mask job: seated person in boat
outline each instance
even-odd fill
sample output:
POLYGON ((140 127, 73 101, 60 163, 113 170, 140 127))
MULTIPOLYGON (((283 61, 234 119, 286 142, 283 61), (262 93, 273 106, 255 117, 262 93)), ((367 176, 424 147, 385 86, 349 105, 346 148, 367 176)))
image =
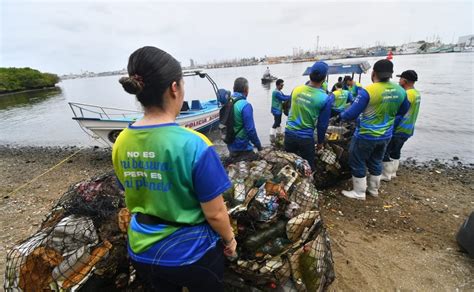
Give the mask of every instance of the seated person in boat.
POLYGON ((263 78, 267 78, 271 77, 271 76, 270 72, 269 67, 267 67, 263 75, 263 78))

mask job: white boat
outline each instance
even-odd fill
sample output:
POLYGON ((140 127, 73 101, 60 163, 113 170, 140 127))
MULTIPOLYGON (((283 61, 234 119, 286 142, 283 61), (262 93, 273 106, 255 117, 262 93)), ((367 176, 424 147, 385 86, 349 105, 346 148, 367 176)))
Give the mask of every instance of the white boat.
MULTIPOLYGON (((123 109, 73 102, 69 102, 70 107, 74 115, 73 119, 77 121, 82 129, 88 134, 94 138, 103 140, 108 146, 112 146, 121 131, 129 125, 143 116, 143 112, 134 110, 123 109)), ((181 111, 176 120, 178 124, 195 130, 204 133, 218 126, 219 120, 219 112, 220 106, 217 97, 217 92, 218 88, 215 82, 207 74, 200 71, 183 72, 183 76, 192 76, 197 75, 203 78, 207 78, 214 90, 216 97, 215 99, 202 102, 198 100, 192 100, 190 107, 188 101, 184 101, 181 111)))
POLYGON ((417 54, 421 50, 421 46, 424 44, 420 42, 410 42, 412 43, 408 43, 404 44, 399 48, 398 53, 402 55, 417 54))

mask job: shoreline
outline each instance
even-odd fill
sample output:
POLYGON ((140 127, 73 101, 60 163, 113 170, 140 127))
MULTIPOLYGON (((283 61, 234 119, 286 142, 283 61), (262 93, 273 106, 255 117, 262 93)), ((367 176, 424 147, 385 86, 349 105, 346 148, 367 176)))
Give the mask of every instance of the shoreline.
MULTIPOLYGON (((268 62, 257 63, 236 65, 230 66, 218 65, 214 66, 210 65, 204 65, 200 67, 198 66, 194 68, 184 67, 183 66, 183 70, 209 70, 213 69, 234 68, 242 67, 259 66, 265 66, 283 64, 291 64, 309 62, 314 62, 320 60, 327 60, 331 61, 338 60, 351 60, 356 59, 371 58, 375 57, 384 58, 387 56, 385 55, 381 56, 369 55, 365 55, 363 56, 346 57, 342 57, 337 56, 333 58, 318 58, 316 57, 311 59, 297 60, 293 60, 289 62, 280 61, 268 63, 268 62)), ((82 79, 102 77, 117 76, 122 76, 127 74, 126 72, 124 73, 114 73, 102 75, 90 76, 78 77, 80 76, 72 77, 63 77, 66 75, 60 75, 62 76, 61 80, 65 80, 82 79)), ((427 53, 417 53, 403 54, 393 53, 393 56, 402 56, 425 55, 441 54, 462 53, 474 53, 472 52, 429 52, 431 53, 425 52, 427 53)), ((109 73, 114 71, 107 71, 105 72, 100 72, 95 74, 109 73)), ((281 57, 280 55, 275 58, 281 57)))
MULTIPOLYGON (((474 290, 474 260, 461 253, 455 241, 455 234, 466 217, 474 208, 474 168, 472 163, 464 163, 458 160, 419 162, 407 159, 401 165, 398 177, 391 182, 382 184, 380 198, 367 197, 366 201, 351 200, 340 195, 340 190, 350 188, 350 181, 340 181, 336 187, 320 190, 323 198, 320 204, 322 217, 330 236, 336 274, 336 281, 329 287, 328 291, 401 290, 474 290)), ((0 275, 4 274, 6 253, 15 243, 25 239, 36 231, 52 206, 71 185, 99 174, 112 170, 111 148, 66 146, 39 146, 13 147, 2 145, 0 149, 0 209, 2 213, 0 243, 0 275), (26 184, 39 176, 37 180, 26 184)))
POLYGON ((60 90, 60 87, 55 85, 54 86, 48 87, 39 88, 35 89, 29 89, 16 91, 12 91, 8 92, 0 93, 0 98, 4 96, 8 96, 17 94, 26 93, 43 91, 52 90, 60 90))
MULTIPOLYGON (((437 158, 426 160, 418 160, 410 156, 408 157, 403 157, 400 159, 401 163, 405 165, 405 167, 416 168, 428 168, 433 169, 434 167, 443 168, 461 168, 474 170, 474 162, 466 161, 456 155, 450 158, 437 158)), ((16 150, 25 151, 71 151, 81 149, 88 151, 95 149, 95 151, 108 151, 111 153, 112 148, 96 145, 42 145, 38 146, 32 145, 26 145, 10 143, 6 143, 0 146, 0 153, 3 151, 12 151, 16 150)), ((224 154, 228 154, 225 145, 215 144, 216 150, 220 155, 224 154)), ((265 148, 271 145, 263 145, 265 148)))

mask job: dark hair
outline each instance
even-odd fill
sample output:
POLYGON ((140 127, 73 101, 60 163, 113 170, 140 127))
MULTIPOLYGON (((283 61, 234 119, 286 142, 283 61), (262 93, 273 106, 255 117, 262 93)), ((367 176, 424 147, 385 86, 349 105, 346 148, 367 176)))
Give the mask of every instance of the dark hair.
POLYGON ((278 86, 282 84, 283 82, 284 84, 284 80, 283 79, 279 79, 277 80, 276 81, 276 86, 278 86))
POLYGON ((343 78, 344 77, 340 76, 338 78, 338 82, 342 82, 343 78))
POLYGON ((233 91, 235 92, 244 93, 245 90, 248 89, 249 86, 248 81, 247 79, 243 77, 238 77, 234 82, 233 91))
POLYGON ((155 47, 147 46, 137 50, 130 55, 127 68, 129 76, 120 78, 119 82, 121 83, 126 92, 136 95, 137 99, 141 103, 143 107, 151 107, 155 106, 161 108, 163 107, 163 95, 173 82, 179 82, 182 78, 182 69, 179 62, 169 54, 162 50, 155 47))
POLYGON ((377 74, 377 72, 374 73, 376 74, 379 81, 380 82, 388 82, 390 81, 390 77, 388 77, 380 78, 377 74))
POLYGON ((326 77, 326 75, 322 75, 317 72, 314 72, 310 74, 310 80, 313 82, 319 83, 323 81, 326 77))
POLYGON ((343 86, 341 82, 337 82, 334 86, 337 88, 342 88, 343 86))
POLYGON ((350 76, 346 75, 345 77, 344 75, 343 83, 346 83, 348 81, 353 81, 353 78, 350 76))

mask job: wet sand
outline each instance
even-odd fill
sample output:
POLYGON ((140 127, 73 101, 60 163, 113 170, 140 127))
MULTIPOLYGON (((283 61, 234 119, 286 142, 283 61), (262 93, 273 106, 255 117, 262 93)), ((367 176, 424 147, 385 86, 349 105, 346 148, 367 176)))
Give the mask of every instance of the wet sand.
MULTIPOLYGON (((474 261, 461 252, 455 241, 455 235, 460 225, 474 208, 474 176, 473 165, 464 165, 459 161, 455 160, 446 164, 437 162, 415 164, 411 161, 403 164, 396 179, 392 182, 383 184, 380 198, 376 199, 369 197, 367 201, 356 201, 344 198, 339 193, 340 189, 349 186, 349 181, 342 182, 338 187, 323 191, 322 214, 331 237, 336 274, 336 280, 330 287, 329 291, 393 291, 398 290, 435 291, 474 290, 474 261)), ((34 233, 53 204, 72 184, 112 169, 110 150, 98 148, 78 148, 74 147, 60 148, 25 147, 17 148, 0 146, 0 211, 2 215, 0 241, 0 272, 3 278, 7 250, 17 242, 34 233), (25 184, 61 162, 64 162, 30 184, 25 184)))

